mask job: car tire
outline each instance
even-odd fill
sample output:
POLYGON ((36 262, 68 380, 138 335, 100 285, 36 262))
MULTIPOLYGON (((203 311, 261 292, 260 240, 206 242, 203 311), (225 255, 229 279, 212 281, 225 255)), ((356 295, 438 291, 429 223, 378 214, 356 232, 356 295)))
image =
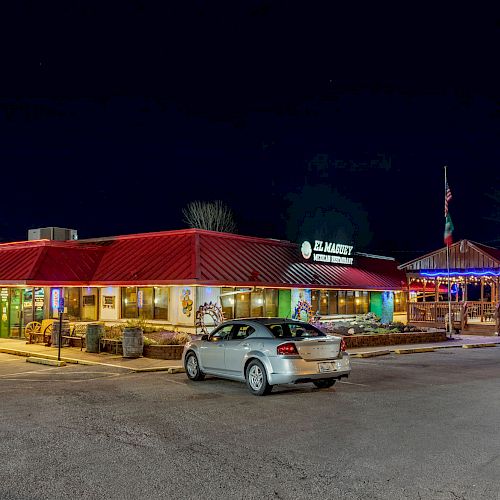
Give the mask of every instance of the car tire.
POLYGON ((336 382, 336 379, 332 379, 334 378, 330 379, 324 379, 313 381, 314 385, 318 388, 320 389, 324 389, 332 387, 336 382))
POLYGON ((273 386, 269 384, 266 371, 262 363, 254 358, 248 365, 246 369, 245 375, 246 383, 248 390, 254 395, 258 396, 262 396, 268 394, 272 391, 273 386))
POLYGON ((190 380, 195 381, 200 381, 204 379, 205 375, 200 368, 198 359, 195 353, 191 351, 186 355, 185 362, 185 368, 187 376, 190 380))

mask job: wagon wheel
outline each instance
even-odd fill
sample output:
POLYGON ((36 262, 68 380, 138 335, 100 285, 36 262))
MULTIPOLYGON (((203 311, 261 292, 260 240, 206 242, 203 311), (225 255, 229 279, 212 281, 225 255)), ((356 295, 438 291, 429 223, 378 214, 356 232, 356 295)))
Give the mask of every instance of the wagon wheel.
POLYGON ((205 303, 199 307, 196 313, 196 318, 195 327, 201 329, 202 334, 209 334, 205 317, 207 316, 210 317, 215 327, 224 321, 224 314, 221 307, 217 304, 210 302, 209 303, 205 303))
POLYGON ((37 333, 39 333, 41 329, 41 325, 40 323, 36 321, 32 321, 27 324, 24 330, 26 340, 30 340, 32 334, 37 333))
POLYGON ((51 337, 53 329, 53 325, 52 323, 48 325, 47 325, 43 332, 44 338, 44 342, 50 344, 51 342, 51 337), (48 340, 47 338, 48 336, 48 340))

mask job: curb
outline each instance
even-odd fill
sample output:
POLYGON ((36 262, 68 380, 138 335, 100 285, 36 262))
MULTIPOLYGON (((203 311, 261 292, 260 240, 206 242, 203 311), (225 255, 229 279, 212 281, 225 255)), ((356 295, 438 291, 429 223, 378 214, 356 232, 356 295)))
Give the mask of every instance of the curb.
POLYGON ((135 369, 131 368, 130 369, 137 373, 150 372, 166 372, 170 374, 175 373, 182 373, 186 370, 181 366, 175 366, 173 367, 157 367, 139 368, 135 369))
POLYGON ((137 368, 130 367, 109 363, 72 358, 62 357, 60 362, 65 364, 63 365, 52 365, 52 363, 44 363, 43 360, 58 363, 57 356, 55 356, 50 354, 36 353, 16 349, 0 348, 0 353, 26 357, 27 361, 31 358, 30 362, 55 366, 63 366, 67 364, 75 364, 91 366, 106 366, 123 369, 132 372, 155 372, 164 371, 170 374, 177 373, 182 373, 186 370, 181 366, 167 367, 137 368))
POLYGON ((409 354, 414 353, 431 352, 435 351, 435 348, 427 347, 423 348, 418 348, 400 349, 396 349, 393 351, 397 354, 409 354))
POLYGON ((66 362, 64 361, 59 361, 50 359, 35 357, 27 357, 25 362, 40 364, 44 365, 61 367, 66 366, 66 362))
POLYGON ((477 344, 466 344, 462 345, 462 348, 466 349, 475 348, 494 347, 497 347, 498 344, 496 343, 481 343, 477 344))
POLYGON ((389 350, 384 350, 380 351, 374 351, 356 353, 349 356, 355 358, 367 358, 386 355, 388 355, 392 352, 389 350))

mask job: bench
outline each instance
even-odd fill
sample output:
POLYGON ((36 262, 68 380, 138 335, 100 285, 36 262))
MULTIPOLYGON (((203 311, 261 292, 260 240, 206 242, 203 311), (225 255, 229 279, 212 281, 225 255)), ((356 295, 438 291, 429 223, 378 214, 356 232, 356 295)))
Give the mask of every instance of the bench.
POLYGON ((106 346, 110 346, 113 350, 115 354, 118 354, 118 349, 123 346, 122 345, 122 339, 100 338, 99 343, 99 353, 102 350, 106 352, 106 346))
POLYGON ((70 327, 69 335, 62 335, 63 343, 64 344, 70 347, 79 347, 82 352, 84 345, 85 347, 86 335, 86 331, 87 325, 83 323, 78 323, 74 324, 71 324, 70 327))

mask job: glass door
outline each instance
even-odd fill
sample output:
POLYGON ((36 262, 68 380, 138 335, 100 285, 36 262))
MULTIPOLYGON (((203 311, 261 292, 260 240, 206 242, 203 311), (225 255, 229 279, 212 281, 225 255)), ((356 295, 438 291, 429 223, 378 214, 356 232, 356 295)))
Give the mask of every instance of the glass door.
POLYGON ((0 288, 0 337, 5 338, 9 336, 9 288, 0 288))
POLYGON ((10 310, 8 315, 9 319, 10 333, 9 331, 11 337, 21 337, 22 335, 23 322, 22 319, 22 294, 23 290, 18 288, 12 288, 10 296, 10 310))

